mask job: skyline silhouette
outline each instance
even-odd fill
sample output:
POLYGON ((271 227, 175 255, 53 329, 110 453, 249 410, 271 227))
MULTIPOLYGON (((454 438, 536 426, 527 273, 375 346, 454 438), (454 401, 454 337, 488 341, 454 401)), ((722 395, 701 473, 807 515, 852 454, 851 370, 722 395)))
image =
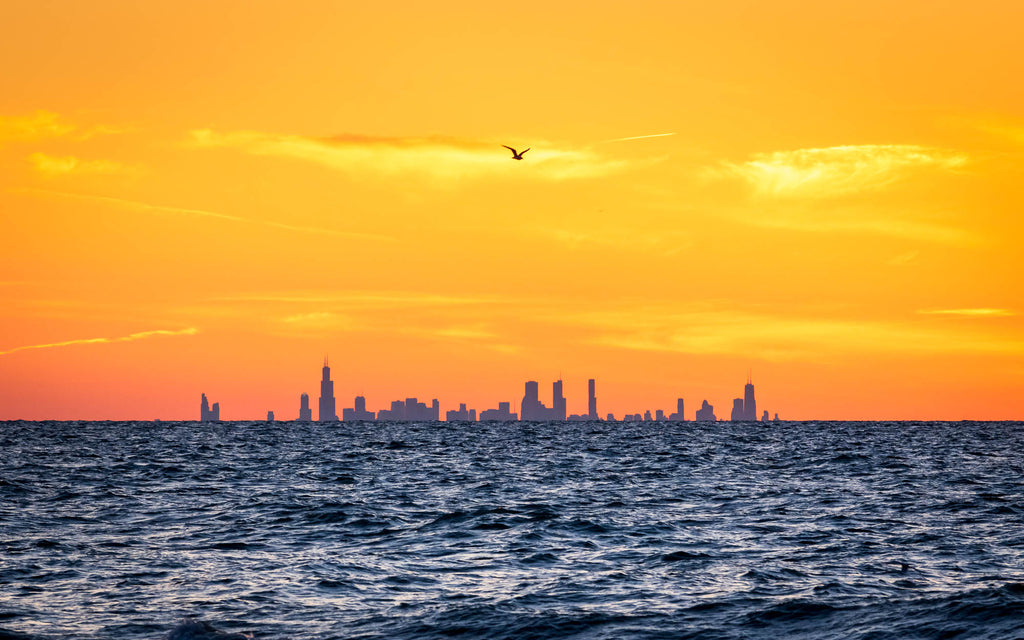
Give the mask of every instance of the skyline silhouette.
MULTIPOLYGON (((432 398, 429 405, 413 397, 390 401, 390 407, 373 411, 367 409, 366 398, 361 395, 354 396, 353 407, 343 409, 340 419, 335 410, 334 382, 331 378, 328 360, 325 356, 321 372, 318 422, 370 422, 441 421, 440 399, 432 398)), ((510 421, 551 422, 601 421, 598 410, 595 378, 587 381, 587 413, 567 415, 563 379, 552 381, 552 404, 549 408, 540 399, 538 381, 526 380, 519 415, 511 411, 511 402, 500 402, 498 408, 480 410, 479 421, 510 421)), ((684 397, 676 399, 676 411, 670 414, 658 407, 653 415, 649 409, 636 413, 625 413, 620 420, 609 412, 603 421, 642 422, 688 422, 684 412, 684 397)), ((756 415, 755 389, 749 372, 744 387, 744 397, 735 399, 730 421, 739 422, 769 422, 768 410, 759 420, 756 415)), ((444 415, 445 422, 477 422, 477 408, 470 408, 463 401, 456 409, 448 410, 444 415)), ((211 410, 205 392, 201 396, 200 422, 220 421, 220 407, 216 402, 211 410)), ((307 422, 312 421, 308 393, 302 392, 296 421, 307 422)), ((712 405, 705 398, 693 421, 717 421, 712 405)), ((275 421, 275 410, 267 411, 267 422, 275 421)), ((780 421, 777 412, 773 421, 780 421)))

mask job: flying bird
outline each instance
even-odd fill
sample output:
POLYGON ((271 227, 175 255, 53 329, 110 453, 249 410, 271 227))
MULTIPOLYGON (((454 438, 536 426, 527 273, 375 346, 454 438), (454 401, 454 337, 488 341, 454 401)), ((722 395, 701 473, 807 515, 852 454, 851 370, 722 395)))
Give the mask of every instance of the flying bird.
POLYGON ((529 147, 521 152, 517 152, 516 149, 506 145, 502 145, 503 147, 512 151, 513 155, 513 159, 518 160, 523 160, 523 154, 524 154, 531 149, 529 147))

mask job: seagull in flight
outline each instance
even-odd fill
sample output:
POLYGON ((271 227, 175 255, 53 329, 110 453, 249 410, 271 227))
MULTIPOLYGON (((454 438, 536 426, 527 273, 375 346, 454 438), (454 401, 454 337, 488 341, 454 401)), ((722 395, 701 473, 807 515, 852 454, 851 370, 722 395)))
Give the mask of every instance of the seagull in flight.
POLYGON ((521 152, 517 152, 516 149, 506 145, 502 145, 503 147, 512 151, 513 155, 513 159, 518 160, 523 160, 523 154, 524 154, 531 149, 529 147, 521 152))

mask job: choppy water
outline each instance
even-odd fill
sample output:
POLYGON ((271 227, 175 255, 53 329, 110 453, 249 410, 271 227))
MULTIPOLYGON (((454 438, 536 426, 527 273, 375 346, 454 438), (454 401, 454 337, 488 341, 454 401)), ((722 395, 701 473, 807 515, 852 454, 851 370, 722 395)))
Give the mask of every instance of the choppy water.
POLYGON ((214 629, 262 638, 667 638, 744 639, 1024 638, 1024 423, 994 423, 570 424, 390 424, 0 423, 0 638, 198 638, 214 629))

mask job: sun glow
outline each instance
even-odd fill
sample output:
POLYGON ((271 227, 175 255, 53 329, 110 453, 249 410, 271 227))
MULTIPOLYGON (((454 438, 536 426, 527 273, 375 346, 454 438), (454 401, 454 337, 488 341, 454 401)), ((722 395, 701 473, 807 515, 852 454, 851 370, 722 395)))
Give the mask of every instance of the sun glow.
POLYGON ((483 409, 522 398, 524 381, 565 378, 570 413, 583 411, 585 380, 599 379, 602 414, 671 407, 676 397, 727 407, 753 369, 761 404, 785 418, 1021 418, 1024 254, 1024 103, 1019 88, 1021 6, 811 2, 607 5, 527 2, 505 9, 458 1, 390 8, 323 1, 249 4, 243 21, 228 4, 151 2, 131 6, 103 1, 49 6, 14 2, 0 29, 0 418, 193 418, 201 391, 218 397, 226 418, 295 417, 300 392, 315 394, 320 357, 330 352, 341 403, 360 392, 374 409, 410 395, 483 409), (515 161, 504 146, 531 151, 515 161))

